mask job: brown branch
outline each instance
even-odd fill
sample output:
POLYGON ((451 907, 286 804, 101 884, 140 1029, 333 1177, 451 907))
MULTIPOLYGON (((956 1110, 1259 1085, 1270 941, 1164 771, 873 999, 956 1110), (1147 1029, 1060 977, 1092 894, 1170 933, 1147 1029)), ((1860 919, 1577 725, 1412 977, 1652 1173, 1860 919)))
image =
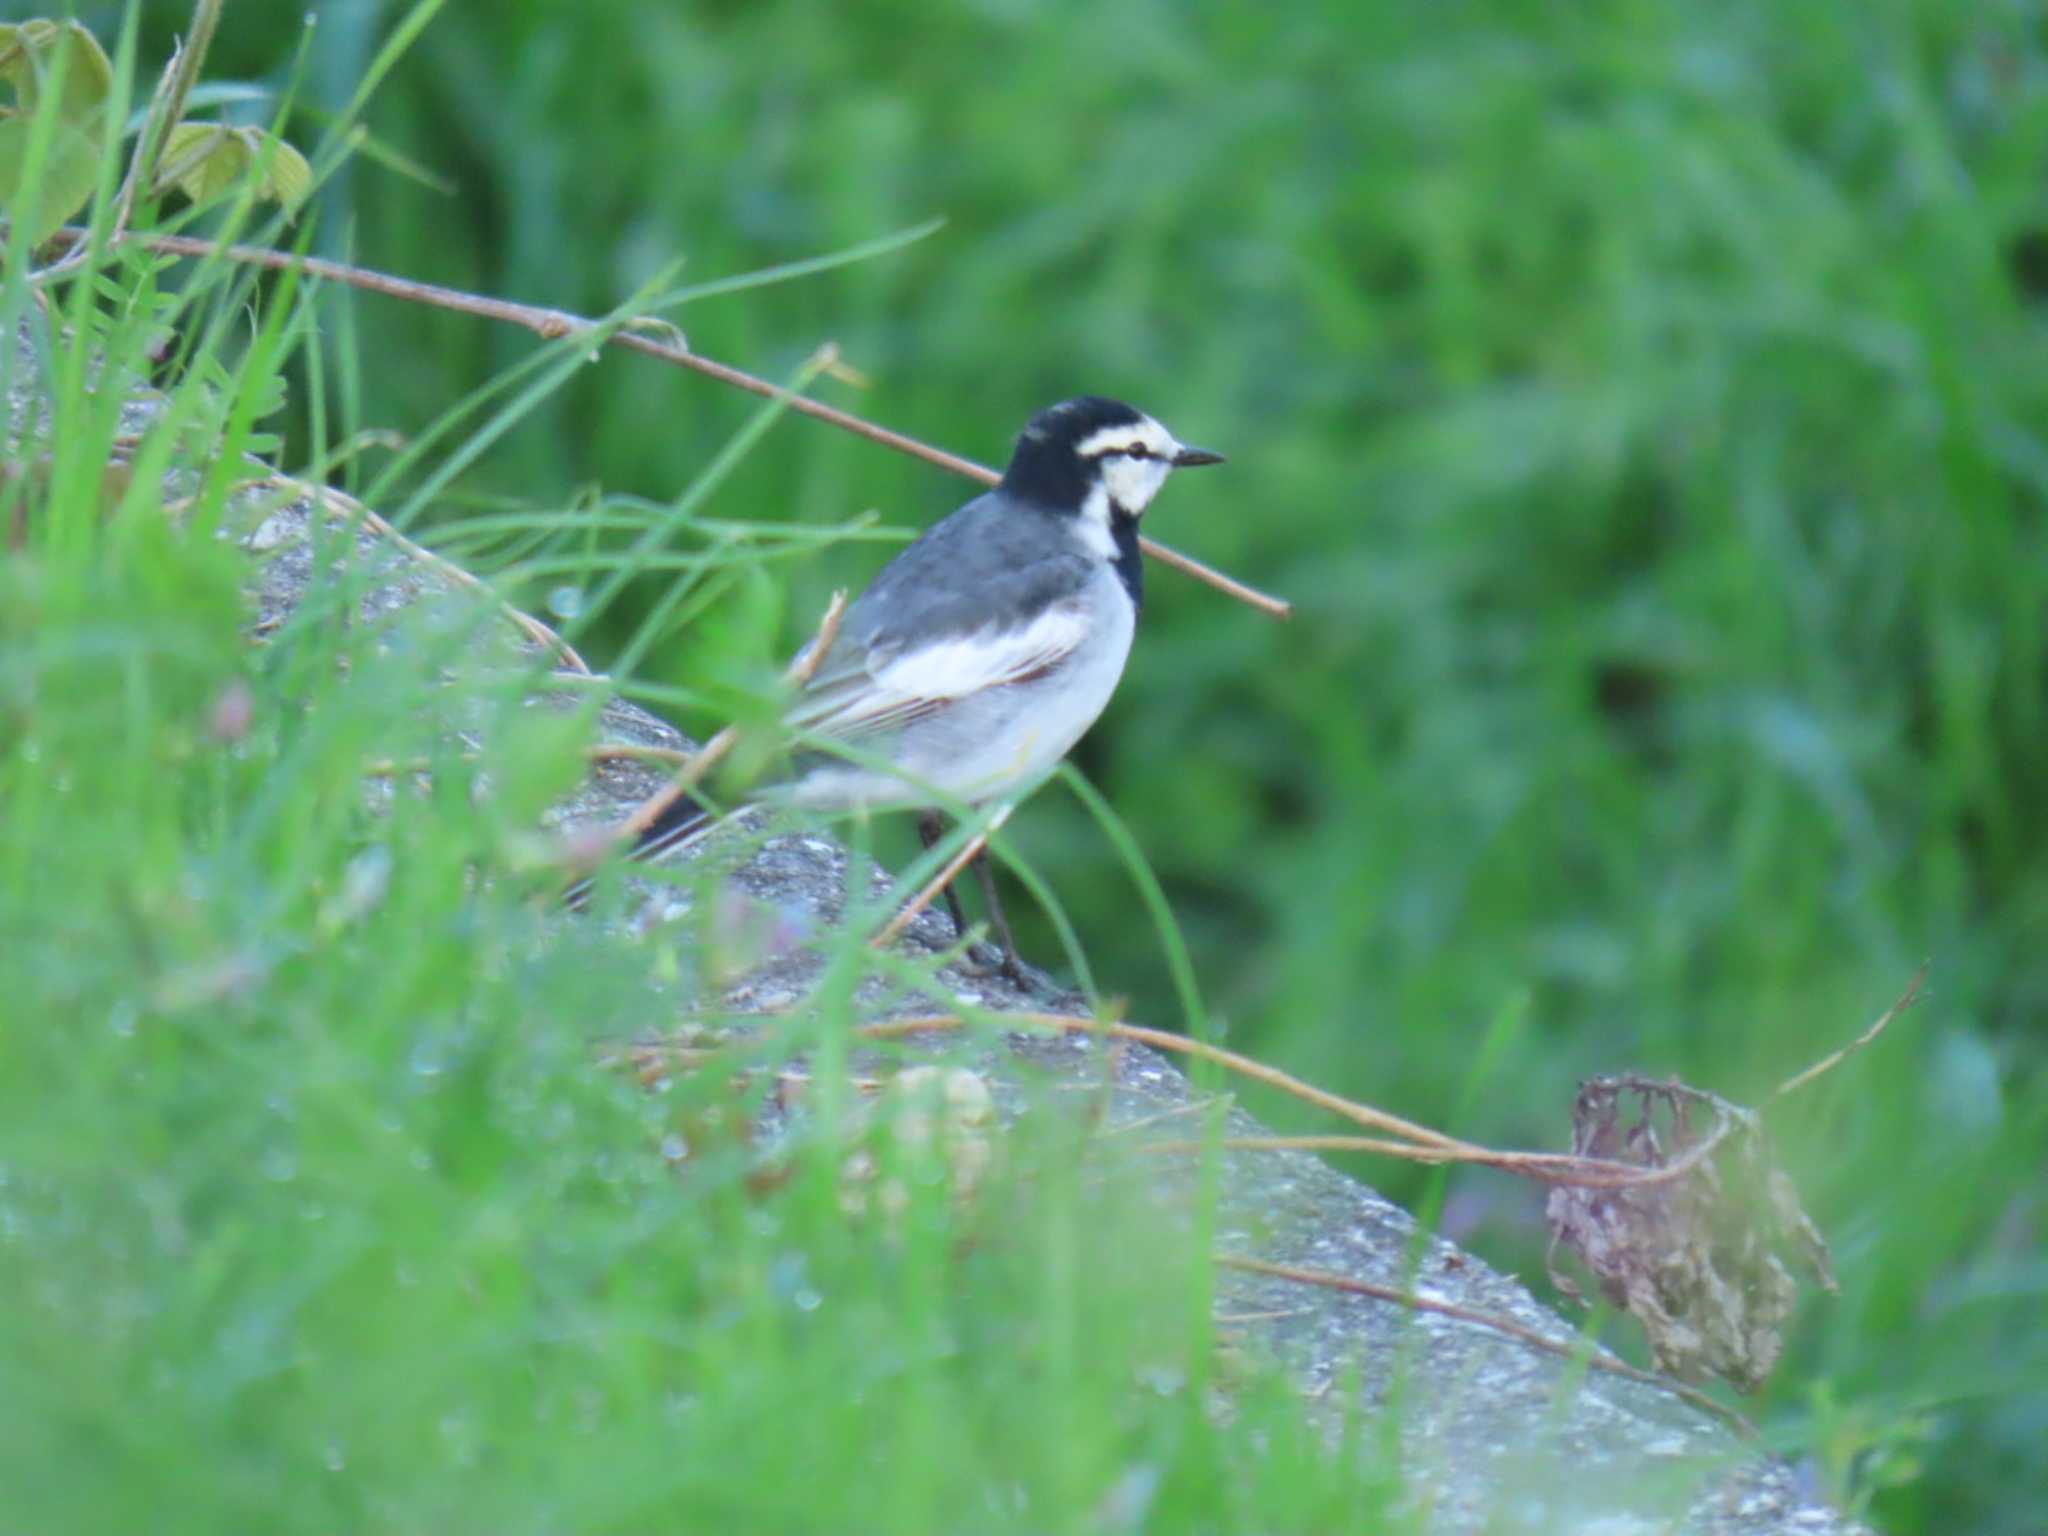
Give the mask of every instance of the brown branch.
MULTIPOLYGON (((1745 1417, 1688 1384, 1619 1360, 1595 1348, 1562 1343, 1511 1319, 1336 1273, 1236 1255, 1211 1254, 1219 1267, 1362 1296, 1488 1328, 1562 1359, 1583 1359, 1589 1367, 1666 1390, 1754 1440, 1757 1431, 1745 1417)), ((1304 1089, 1309 1100, 1371 1122, 1382 1121, 1439 1146, 1414 1147, 1378 1142, 1372 1149, 1431 1162, 1433 1152, 1464 1145, 1364 1106, 1347 1103, 1227 1050, 1144 1027, 1037 1012, 1004 1013, 1005 1022, 1020 1022, 1071 1032, 1102 1034, 1210 1059, 1289 1092, 1304 1089)), ((677 1064, 704 1065, 719 1054, 717 1048, 643 1043, 627 1053, 643 1082, 652 1080, 677 1064)), ((950 1014, 898 1019, 858 1026, 852 1032, 862 1039, 878 1040, 964 1028, 964 1019, 950 1014)), ((1225 1138, 1223 1146, 1268 1146, 1364 1141, 1360 1138, 1225 1138)), ((1645 1170, 1587 1159, 1551 1158, 1539 1160, 1638 1175, 1674 1176, 1681 1168, 1645 1170)), ((1695 1151, 1707 1151, 1714 1138, 1695 1151)), ((1514 1154, 1488 1154, 1507 1160, 1514 1154)), ((1636 1176, 1630 1182, 1651 1182, 1636 1176)))
POLYGON ((1863 1032, 1858 1038, 1780 1084, 1765 1102, 1766 1106, 1806 1085, 1873 1043, 1892 1021, 1917 1003, 1931 962, 1923 962, 1900 997, 1863 1032))
MULTIPOLYGON (((1192 1099, 1184 1103, 1101 1128, 1096 1133, 1098 1138, 1129 1135, 1169 1120, 1207 1113, 1228 1102, 1227 1094, 1211 1098, 1192 1099)), ((1090 1083, 1075 1085, 1076 1091, 1097 1092, 1100 1085, 1090 1083)))
MULTIPOLYGON (((217 255, 229 261, 283 271, 290 270, 386 296, 520 326, 553 341, 596 323, 566 311, 516 303, 408 279, 349 264, 256 246, 228 245, 193 237, 130 234, 121 239, 167 254, 198 257, 217 255)), ((789 394, 771 382, 666 341, 622 328, 604 337, 603 344, 635 351, 762 397, 783 400, 791 410, 980 483, 993 484, 1001 477, 992 469, 820 402, 789 394)), ((1140 545, 1148 555, 1278 619, 1291 617, 1291 604, 1242 583, 1185 554, 1141 536, 1140 545)), ((74 245, 88 238, 85 230, 67 226, 52 236, 52 243, 74 245)))
MULTIPOLYGON (((1093 1033, 1150 1045, 1154 1048, 1207 1060, 1367 1127, 1391 1134, 1435 1151, 1481 1153, 1485 1150, 1368 1106, 1349 1101, 1257 1061, 1221 1047, 1153 1028, 1040 1012, 1005 1012, 1001 1018, 1072 1033, 1093 1033)), ((864 1038, 883 1039, 964 1027, 958 1014, 942 1014, 893 1020, 856 1027, 854 1032, 864 1038)))
POLYGON ((1663 1375, 1628 1364, 1596 1349, 1564 1344, 1515 1321, 1473 1309, 1327 1271, 1280 1264, 1254 1258, 1220 1254, 1212 1256, 1217 1266, 1380 1300, 1412 1310, 1437 1314, 1497 1331, 1544 1352, 1566 1359, 1583 1359, 1590 1367, 1667 1390, 1724 1422, 1746 1438, 1756 1439, 1757 1431, 1747 1418, 1697 1389, 1663 1375))
POLYGON ((1286 1320, 1312 1314, 1313 1308, 1297 1307, 1238 1313, 1214 1313, 1211 1320, 1220 1328, 1238 1328, 1254 1323, 1286 1320))
MULTIPOLYGON (((655 762, 681 767, 693 761, 695 754, 684 750, 636 743, 602 742, 589 745, 583 749, 585 758, 593 762, 620 761, 655 762)), ((433 767, 433 759, 420 757, 407 764, 391 758, 372 759, 364 768, 365 775, 389 777, 402 772, 426 772, 433 767)), ((457 755, 460 761, 474 762, 483 760, 483 753, 465 752, 457 755)))
MULTIPOLYGON (((1138 1042, 1163 1051, 1202 1059, 1368 1128, 1400 1139, 1326 1137, 1319 1142, 1324 1148, 1365 1151, 1428 1165, 1465 1164, 1486 1167, 1545 1183, 1590 1188, 1629 1188, 1671 1182, 1685 1176, 1716 1152, 1736 1122, 1734 1115, 1721 1114, 1713 1131, 1674 1162, 1655 1168, 1569 1153, 1502 1151, 1461 1140, 1319 1088, 1249 1057, 1188 1037, 1142 1026, 1033 1011, 1003 1012, 1003 1021, 1074 1033, 1085 1033, 1138 1042)), ((959 1014, 934 1014, 854 1026, 856 1036, 876 1040, 963 1029, 966 1023, 959 1014)), ((1291 1146, 1293 1138, 1236 1138, 1235 1144, 1246 1149, 1271 1150, 1291 1146)), ((1200 1152, 1204 1142, 1178 1140, 1157 1144, 1160 1151, 1200 1152)))
MULTIPOLYGON (((1142 1026, 1047 1013, 1003 1012, 1001 1018, 1072 1033, 1090 1033, 1142 1043, 1164 1051, 1200 1058, 1358 1124, 1402 1139, 1342 1138, 1345 1149, 1373 1152, 1427 1165, 1466 1164, 1487 1167, 1545 1183, 1594 1188, 1623 1188, 1657 1184, 1681 1178, 1712 1154, 1731 1128, 1727 1120, 1672 1164, 1653 1168, 1568 1153, 1501 1151, 1451 1137, 1367 1105, 1341 1097, 1246 1056, 1187 1037, 1142 1026)), ((884 1039, 965 1027, 959 1014, 939 1014, 857 1026, 854 1032, 864 1038, 884 1039)), ((1285 1138, 1239 1138, 1245 1148, 1270 1149, 1285 1142, 1285 1138)), ((1201 1141, 1161 1142, 1162 1150, 1200 1151, 1201 1141)))
POLYGON ((688 765, 696 755, 690 751, 647 744, 620 742, 600 742, 592 744, 585 749, 585 755, 590 759, 598 762, 619 760, 655 762, 676 766, 688 765))
MULTIPOLYGON (((1544 1182, 1584 1188, 1630 1188, 1672 1181, 1684 1177, 1712 1154, 1732 1130, 1735 1119, 1724 1113, 1708 1136, 1671 1164, 1648 1167, 1566 1153, 1500 1151, 1479 1147, 1420 1148, 1377 1138, 1335 1135, 1224 1137, 1215 1144, 1225 1150, 1268 1151, 1296 1150, 1357 1152, 1391 1156, 1429 1166, 1455 1164, 1487 1167, 1544 1182)), ((1207 1144, 1198 1140, 1180 1139, 1149 1142, 1144 1150, 1158 1154, 1200 1154, 1207 1144)))
POLYGON ((1013 805, 1006 804, 998 807, 984 828, 971 837, 931 880, 870 940, 870 948, 885 948, 902 934, 905 930, 987 846, 989 838, 1006 822, 1014 809, 1013 805))
MULTIPOLYGON (((1596 1349, 1564 1344, 1511 1319, 1340 1274, 1237 1255, 1212 1254, 1217 1266, 1361 1296, 1486 1327, 1562 1359, 1583 1359, 1590 1367, 1669 1391, 1752 1439, 1757 1431, 1745 1417, 1689 1385, 1614 1358, 1596 1349)), ((1033 1012, 1003 1015, 1005 1019, 1046 1026, 1070 1032, 1100 1033, 1205 1057, 1240 1069, 1248 1066, 1261 1081, 1293 1081, 1232 1052, 1142 1027, 1033 1012)), ((643 1083, 653 1081, 679 1063, 703 1066, 720 1054, 717 1048, 643 1043, 626 1053, 643 1083)), ((863 1039, 884 1039, 964 1027, 959 1015, 938 1015, 857 1026, 853 1032, 863 1039)), ((1381 1148, 1399 1156, 1415 1156, 1417 1150, 1382 1142, 1381 1148)), ((1258 1144, 1314 1140, 1318 1138, 1260 1138, 1258 1144)), ((1249 1143, 1253 1138, 1225 1139, 1224 1146, 1249 1143)), ((1373 1116, 1380 1114, 1364 1106, 1349 1106, 1373 1116)), ((1629 1173, 1672 1170, 1638 1170, 1612 1165, 1629 1173)), ((1412 1128, 1426 1137, 1437 1134, 1412 1128)))
MULTIPOLYGON (((613 831, 609 846, 634 841, 674 804, 690 792, 736 743, 739 733, 738 725, 727 725, 682 766, 663 789, 639 804, 613 831)), ((809 680, 833 642, 847 606, 847 593, 842 589, 834 593, 812 641, 794 659, 785 673, 785 683, 798 687, 809 680)))
MULTIPOLYGON (((1466 1160, 1447 1152, 1433 1152, 1405 1143, 1370 1137, 1329 1134, 1223 1137, 1213 1143, 1218 1149, 1232 1151, 1323 1151, 1372 1153, 1394 1156, 1425 1164, 1435 1164, 1466 1160)), ((1191 1139, 1169 1139, 1144 1142, 1142 1150, 1150 1155, 1190 1155, 1202 1153, 1210 1143, 1191 1139)))

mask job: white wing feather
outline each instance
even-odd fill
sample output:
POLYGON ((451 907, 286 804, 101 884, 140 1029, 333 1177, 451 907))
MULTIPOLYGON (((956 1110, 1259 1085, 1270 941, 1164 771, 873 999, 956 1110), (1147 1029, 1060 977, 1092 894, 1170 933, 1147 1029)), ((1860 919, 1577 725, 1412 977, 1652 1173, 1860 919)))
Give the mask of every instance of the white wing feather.
POLYGON ((877 649, 857 663, 818 680, 811 694, 799 701, 788 717, 790 725, 845 739, 898 727, 963 698, 1040 674, 1059 664, 1078 647, 1087 634, 1087 617, 1079 604, 1061 604, 1045 610, 1026 626, 1003 630, 989 627, 911 650, 877 649))

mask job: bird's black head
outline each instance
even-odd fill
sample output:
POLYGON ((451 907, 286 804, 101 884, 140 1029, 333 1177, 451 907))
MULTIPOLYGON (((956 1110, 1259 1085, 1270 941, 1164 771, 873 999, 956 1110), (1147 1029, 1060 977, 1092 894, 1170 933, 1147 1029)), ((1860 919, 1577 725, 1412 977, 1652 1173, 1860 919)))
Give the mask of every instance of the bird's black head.
MULTIPOLYGON (((1222 456, 1182 445, 1161 424, 1128 404, 1098 396, 1081 396, 1048 408, 1033 417, 1019 437, 1001 484, 1009 494, 1062 511, 1084 512, 1099 488, 1115 509, 1133 518, 1142 512, 1173 468, 1220 462, 1222 456)), ((1097 515, 1107 516, 1107 505, 1097 515)))

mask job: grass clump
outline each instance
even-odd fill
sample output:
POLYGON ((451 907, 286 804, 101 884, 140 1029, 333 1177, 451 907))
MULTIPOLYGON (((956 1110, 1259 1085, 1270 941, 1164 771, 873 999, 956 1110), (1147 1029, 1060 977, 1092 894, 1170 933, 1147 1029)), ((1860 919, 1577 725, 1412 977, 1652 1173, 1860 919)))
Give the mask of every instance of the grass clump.
MULTIPOLYGON (((743 1128, 769 1109, 756 1081, 715 1069, 644 1087, 606 1049, 672 1027, 679 1001, 647 947, 559 913, 530 867, 540 812, 584 774, 589 715, 527 708, 539 664, 506 636, 491 593, 448 583, 394 603, 392 565, 339 521, 310 517, 296 545, 272 538, 262 432, 319 333, 318 299, 298 283, 106 251, 36 291, 16 260, 0 315, 10 396, 22 410, 8 456, 0 598, 0 1410, 9 1521, 28 1529, 646 1529, 650 1523, 753 1530, 1314 1529, 1385 1522, 1393 1485, 1338 1461, 1279 1378, 1242 1376, 1226 1422, 1210 1394, 1209 1330, 1191 1336, 1180 1292, 1205 1296, 1207 1251, 1128 1179, 1085 1167, 1073 1117, 1050 1107, 1011 1132, 970 1200, 895 1140, 857 1131, 844 1085, 787 1119, 771 1161, 743 1128), (291 559, 319 572, 290 611, 263 613, 250 596, 262 562, 291 559), (848 1161, 863 1147, 890 1201, 850 1210, 848 1161)), ((697 515, 717 468, 666 509, 610 504, 633 549, 567 561, 560 542, 578 516, 512 509, 472 535, 545 539, 500 555, 514 577, 592 589, 646 575, 656 545, 702 550, 672 590, 754 584, 792 545, 697 515)), ((498 386, 444 449, 479 453, 581 365, 563 346, 498 386)), ((849 1024, 844 986, 827 992, 815 1039, 849 1024)), ((833 963, 847 977, 871 963, 853 933, 833 963)), ((113 176, 88 215, 106 233, 113 176)), ((729 675, 762 687, 738 654, 729 675)))

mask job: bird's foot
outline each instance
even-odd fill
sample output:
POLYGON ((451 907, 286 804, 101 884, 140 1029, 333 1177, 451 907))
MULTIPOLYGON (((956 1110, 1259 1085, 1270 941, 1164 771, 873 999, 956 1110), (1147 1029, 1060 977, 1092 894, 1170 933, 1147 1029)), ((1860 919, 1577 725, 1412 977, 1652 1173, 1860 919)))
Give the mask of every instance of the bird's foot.
POLYGON ((966 974, 979 979, 999 976, 1021 991, 1030 992, 1038 990, 1043 981, 1015 952, 993 943, 978 941, 969 945, 962 954, 958 967, 966 974))

